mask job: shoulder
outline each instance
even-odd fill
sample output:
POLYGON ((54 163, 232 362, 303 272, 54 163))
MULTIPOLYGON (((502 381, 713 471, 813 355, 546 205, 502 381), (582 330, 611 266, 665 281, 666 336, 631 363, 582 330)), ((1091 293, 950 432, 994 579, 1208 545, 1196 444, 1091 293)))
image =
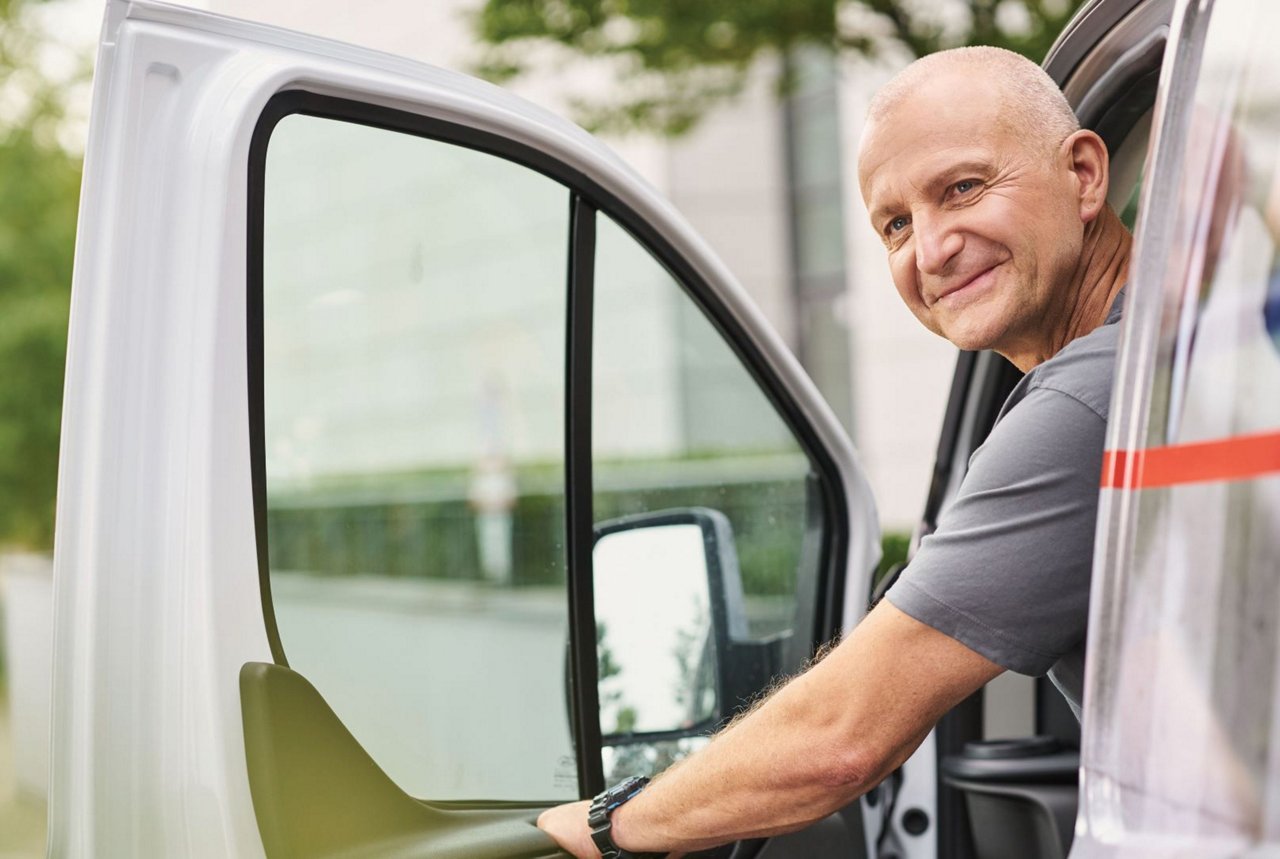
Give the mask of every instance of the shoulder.
POLYGON ((1092 411, 1104 422, 1108 420, 1116 354, 1121 326, 1113 323, 1103 325, 1070 343, 1050 359, 1029 372, 1012 395, 1006 412, 1037 391, 1073 399, 1092 411))
POLYGON ((1008 406, 984 442, 973 454, 966 479, 972 488, 1018 487, 1030 490, 1048 485, 1089 485, 1096 489, 1107 425, 1105 402, 1110 393, 1102 396, 1073 384, 1071 393, 1048 386, 1035 386, 1026 391, 1016 404, 1008 406))

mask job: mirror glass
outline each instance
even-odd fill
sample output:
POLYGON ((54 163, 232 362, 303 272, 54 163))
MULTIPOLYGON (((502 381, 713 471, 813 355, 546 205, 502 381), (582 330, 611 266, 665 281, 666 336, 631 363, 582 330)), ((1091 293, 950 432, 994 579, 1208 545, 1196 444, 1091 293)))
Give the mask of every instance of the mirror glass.
POLYGON ((711 623, 708 572, 701 528, 696 524, 674 524, 611 532, 596 541, 593 557, 601 729, 607 744, 618 735, 697 729, 716 715, 715 649, 711 623))

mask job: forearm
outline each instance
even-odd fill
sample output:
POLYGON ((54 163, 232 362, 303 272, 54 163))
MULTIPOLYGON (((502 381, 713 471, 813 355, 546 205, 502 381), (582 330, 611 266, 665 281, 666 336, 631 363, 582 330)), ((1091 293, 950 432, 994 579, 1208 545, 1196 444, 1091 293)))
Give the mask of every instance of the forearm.
MULTIPOLYGON (((612 815, 614 842, 626 849, 641 852, 686 852, 738 840, 793 831, 834 812, 876 784, 915 749, 942 713, 1000 672, 1001 668, 951 639, 883 603, 822 661, 786 685, 755 710, 716 737, 707 747, 672 768, 612 815)), ((598 856, 586 825, 586 802, 544 811, 538 823, 579 859, 598 856)))
POLYGON ((745 838, 766 836, 797 829, 847 804, 874 784, 861 763, 864 753, 848 737, 845 722, 830 707, 813 701, 815 683, 809 674, 788 684, 751 714, 715 738, 704 750, 675 766, 614 815, 615 841, 630 850, 690 851, 745 838))

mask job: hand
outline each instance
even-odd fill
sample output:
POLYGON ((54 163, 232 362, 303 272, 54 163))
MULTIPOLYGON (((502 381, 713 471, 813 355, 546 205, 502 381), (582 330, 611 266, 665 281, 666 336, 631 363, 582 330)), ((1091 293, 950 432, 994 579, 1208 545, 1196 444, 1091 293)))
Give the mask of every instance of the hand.
MULTIPOLYGON (((587 821, 591 800, 587 800, 553 807, 542 813, 537 820, 537 826, 557 842, 561 849, 579 859, 601 859, 601 855, 591 837, 587 821)), ((672 859, 682 859, 688 854, 680 853, 660 854, 672 859)))
POLYGON ((547 810, 538 817, 537 826, 555 840, 561 848, 578 859, 601 859, 601 855, 591 838, 587 821, 591 800, 583 801, 557 806, 547 810))

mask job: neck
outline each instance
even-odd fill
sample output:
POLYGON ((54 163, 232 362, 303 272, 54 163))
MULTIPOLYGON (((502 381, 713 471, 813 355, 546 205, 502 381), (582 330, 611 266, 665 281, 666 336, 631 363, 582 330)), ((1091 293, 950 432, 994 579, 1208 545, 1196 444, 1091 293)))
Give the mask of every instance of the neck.
POLYGON ((1074 339, 1089 333, 1104 323, 1118 293, 1128 281, 1132 236, 1111 208, 1107 205, 1098 216, 1085 227, 1082 252, 1059 301, 1053 303, 1046 314, 1045 325, 1041 330, 1049 333, 1035 348, 1023 353, 1004 356, 1024 372, 1049 359, 1074 339))

